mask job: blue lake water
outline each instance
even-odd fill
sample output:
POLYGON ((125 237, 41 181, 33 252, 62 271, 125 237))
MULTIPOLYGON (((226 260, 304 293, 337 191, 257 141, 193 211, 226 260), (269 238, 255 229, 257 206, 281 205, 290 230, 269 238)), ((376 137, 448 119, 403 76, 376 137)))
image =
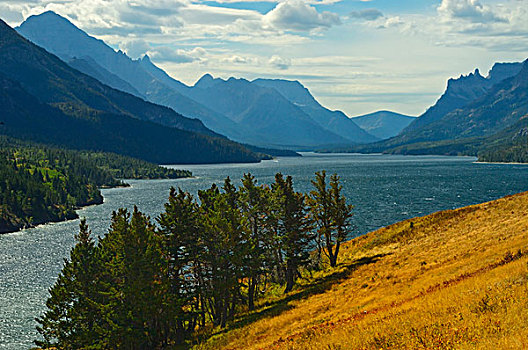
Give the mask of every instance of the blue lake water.
MULTIPOLYGON (((356 228, 352 235, 359 235, 404 219, 428 214, 439 210, 450 209, 495 199, 508 195, 528 190, 528 165, 474 164, 475 158, 466 157, 367 155, 338 154, 324 155, 305 153, 303 158, 281 158, 256 164, 195 165, 174 166, 192 171, 196 178, 173 180, 146 180, 128 181, 132 186, 128 188, 106 189, 102 191, 105 198, 104 204, 79 210, 80 215, 87 218, 93 233, 97 236, 103 235, 108 228, 111 212, 121 207, 131 208, 135 205, 152 217, 156 217, 162 210, 172 185, 194 193, 215 183, 221 184, 226 175, 238 181, 245 172, 252 172, 262 184, 272 182, 276 171, 293 177, 296 190, 306 192, 311 189, 310 181, 316 171, 325 169, 329 173, 338 173, 341 177, 345 195, 350 203, 355 205, 353 222, 356 228)), ((36 335, 34 318, 43 312, 48 293, 48 289, 53 283, 74 242, 73 236, 77 231, 79 221, 74 221, 44 225, 12 234, 0 235, 0 349, 29 349, 36 335)))

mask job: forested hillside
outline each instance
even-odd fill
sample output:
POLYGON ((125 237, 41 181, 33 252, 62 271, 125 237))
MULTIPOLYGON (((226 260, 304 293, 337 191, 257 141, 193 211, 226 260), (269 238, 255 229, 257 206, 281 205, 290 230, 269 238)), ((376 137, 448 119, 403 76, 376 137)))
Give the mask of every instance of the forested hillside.
POLYGON ((0 152, 0 199, 0 233, 15 231, 21 228, 48 222, 76 218, 75 208, 86 205, 102 203, 103 198, 97 186, 113 186, 122 184, 113 178, 110 173, 99 169, 82 158, 60 150, 44 149, 8 149, 2 148, 0 152))
POLYGON ((75 209, 82 206, 102 203, 103 199, 98 188, 103 187, 126 186, 120 178, 175 178, 191 176, 191 172, 165 168, 140 160, 108 153, 79 152, 37 145, 0 136, 0 207, 0 233, 9 232, 38 224, 76 218, 75 209))

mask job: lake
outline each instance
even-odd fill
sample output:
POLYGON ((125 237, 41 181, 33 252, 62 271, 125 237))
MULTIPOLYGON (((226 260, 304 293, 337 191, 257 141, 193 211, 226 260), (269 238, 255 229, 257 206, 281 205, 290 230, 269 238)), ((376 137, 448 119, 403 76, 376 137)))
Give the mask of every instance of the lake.
MULTIPOLYGON (((280 158, 255 164, 189 165, 176 165, 171 167, 192 170, 195 178, 172 180, 141 180, 129 181, 131 188, 102 189, 105 200, 104 204, 85 208, 79 211, 80 216, 86 217, 94 235, 102 236, 108 228, 111 212, 121 207, 132 208, 135 204, 142 211, 155 218, 162 210, 172 185, 193 193, 208 187, 213 183, 221 184, 226 175, 238 181, 244 173, 251 172, 262 183, 272 183, 276 172, 292 175, 296 189, 307 193, 311 188, 310 181, 316 171, 325 169, 329 174, 338 173, 341 177, 345 195, 350 203, 355 205, 353 221, 355 228, 352 235, 356 236, 404 219, 428 214, 439 210, 450 209, 495 199, 508 195, 528 190, 528 165, 490 164, 474 164, 475 159, 469 157, 411 156, 382 155, 323 154, 304 153, 302 158, 280 158)), ((54 282, 74 242, 73 237, 78 228, 79 220, 49 224, 15 233, 0 236, 0 349, 26 349, 31 347, 36 335, 34 318, 42 314, 48 294, 47 290, 54 282)))

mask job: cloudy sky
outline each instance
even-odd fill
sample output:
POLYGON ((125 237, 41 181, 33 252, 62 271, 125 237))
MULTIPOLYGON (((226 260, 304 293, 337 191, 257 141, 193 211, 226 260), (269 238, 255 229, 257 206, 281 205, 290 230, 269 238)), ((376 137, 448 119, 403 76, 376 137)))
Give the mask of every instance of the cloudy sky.
POLYGON ((201 75, 208 72, 217 77, 227 78, 231 76, 248 78, 267 77, 297 79, 307 86, 321 103, 332 109, 340 109, 353 116, 381 109, 387 109, 418 116, 438 98, 445 88, 447 78, 466 74, 478 67, 484 75, 494 62, 520 61, 528 58, 528 0, 246 0, 214 0, 1 0, 0 17, 13 26, 17 25, 30 15, 52 10, 70 19, 75 25, 135 58, 147 53, 153 61, 177 79, 192 85, 201 75))

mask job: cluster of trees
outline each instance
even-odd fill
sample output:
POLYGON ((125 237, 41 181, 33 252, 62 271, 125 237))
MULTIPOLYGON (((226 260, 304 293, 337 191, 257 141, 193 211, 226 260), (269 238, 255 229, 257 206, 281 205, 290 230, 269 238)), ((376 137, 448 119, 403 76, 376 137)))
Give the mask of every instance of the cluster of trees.
POLYGON ((27 226, 54 221, 76 218, 75 208, 85 205, 102 203, 102 197, 98 187, 98 180, 111 185, 115 184, 115 180, 110 176, 111 182, 106 182, 107 174, 95 168, 85 167, 81 158, 69 157, 65 154, 48 150, 33 153, 29 150, 20 151, 0 150, 0 233, 11 232, 27 226))
POLYGON ((238 189, 227 177, 221 189, 215 185, 198 193, 199 202, 182 190, 172 189, 164 210, 156 220, 157 225, 136 209, 131 213, 124 209, 114 212, 109 230, 95 245, 85 221, 81 221, 78 241, 50 293, 46 312, 38 320, 38 330, 42 337, 36 344, 44 348, 54 347, 63 349, 100 348, 157 349, 182 342, 200 328, 209 325, 224 327, 241 310, 254 309, 256 301, 266 287, 273 283, 283 285, 286 293, 292 290, 303 268, 325 253, 332 266, 336 265, 340 245, 347 237, 352 210, 342 195, 338 175, 333 175, 328 186, 325 172, 316 173, 313 191, 305 195, 294 190, 291 178, 278 173, 272 186, 259 185, 253 175, 245 174, 238 189))
POLYGON ((125 185, 119 178, 174 178, 191 176, 191 172, 164 168, 154 164, 128 157, 107 153, 82 152, 41 146, 10 138, 0 137, 0 233, 16 231, 21 228, 48 222, 76 218, 75 209, 82 206, 102 203, 103 199, 99 190, 100 187, 112 187, 125 185))
POLYGON ((527 135, 522 137, 519 137, 509 144, 493 148, 484 152, 479 153, 479 161, 486 162, 500 162, 523 163, 528 163, 528 139, 527 135))
POLYGON ((82 157, 90 161, 100 169, 108 171, 114 178, 121 179, 175 179, 187 177, 192 177, 192 172, 190 171, 163 167, 140 159, 129 157, 113 153, 101 152, 94 152, 82 151, 80 153, 82 157))

